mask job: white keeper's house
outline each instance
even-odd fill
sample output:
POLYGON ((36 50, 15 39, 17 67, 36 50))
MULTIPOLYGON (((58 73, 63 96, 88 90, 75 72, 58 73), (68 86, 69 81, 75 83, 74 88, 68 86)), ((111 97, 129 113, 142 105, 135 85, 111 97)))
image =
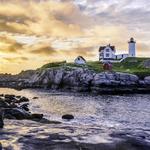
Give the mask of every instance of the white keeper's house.
POLYGON ((116 50, 115 46, 111 46, 110 44, 106 46, 101 46, 99 49, 99 60, 102 62, 109 62, 107 61, 112 62, 120 62, 126 58, 129 57, 136 57, 136 43, 134 39, 135 38, 131 38, 128 43, 129 44, 128 49, 128 54, 116 54, 116 50))

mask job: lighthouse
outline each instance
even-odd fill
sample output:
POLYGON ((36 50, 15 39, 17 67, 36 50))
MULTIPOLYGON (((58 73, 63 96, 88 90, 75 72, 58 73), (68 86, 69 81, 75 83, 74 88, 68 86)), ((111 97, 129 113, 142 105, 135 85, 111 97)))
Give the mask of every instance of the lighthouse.
POLYGON ((130 38, 130 41, 128 42, 129 46, 129 57, 136 57, 136 40, 135 42, 134 38, 130 38))

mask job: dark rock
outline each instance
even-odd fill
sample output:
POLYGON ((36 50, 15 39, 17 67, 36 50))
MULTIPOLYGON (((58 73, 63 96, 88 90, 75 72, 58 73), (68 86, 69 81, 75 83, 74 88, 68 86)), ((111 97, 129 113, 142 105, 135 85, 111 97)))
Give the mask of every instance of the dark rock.
POLYGON ((17 86, 16 87, 15 85, 15 90, 20 91, 24 88, 17 86))
POLYGON ((13 99, 9 98, 5 98, 5 102, 8 102, 6 103, 11 104, 17 102, 17 101, 14 97, 13 99))
MULTIPOLYGON (((4 117, 4 112, 1 108, 0 110, 0 128, 3 128, 4 124, 3 119, 4 119, 3 115, 4 117)), ((1 146, 0 145, 0 147, 1 147, 1 146)))
POLYGON ((70 120, 74 119, 74 116, 70 114, 65 114, 67 115, 63 115, 62 118, 63 119, 70 120))
POLYGON ((16 96, 17 99, 18 97, 18 99, 22 97, 20 96, 16 96))
POLYGON ((0 142, 0 150, 2 150, 2 144, 0 142))
POLYGON ((31 117, 31 119, 42 119, 43 118, 43 114, 32 114, 31 117))
POLYGON ((31 117, 31 114, 26 111, 19 108, 12 108, 10 109, 5 109, 4 117, 8 119, 19 119, 17 120, 27 119, 31 117))
POLYGON ((28 109, 29 103, 24 103, 26 104, 23 104, 19 107, 22 109, 26 111, 29 111, 29 107, 28 109))
MULTIPOLYGON (((45 118, 41 118, 43 119, 38 120, 37 121, 41 123, 48 124, 61 124, 61 122, 57 121, 52 121, 45 118)), ((35 120, 35 121, 36 121, 36 120, 35 120)))
POLYGON ((38 97, 33 97, 33 99, 38 99, 38 97))
POLYGON ((15 95, 11 95, 7 94, 6 93, 5 98, 12 100, 15 98, 15 95))
POLYGON ((9 106, 7 102, 6 102, 2 99, 0 99, 0 108, 8 108, 9 106))
POLYGON ((4 94, 0 94, 0 97, 4 97, 4 94))
POLYGON ((21 97, 18 102, 20 103, 25 102, 29 102, 29 99, 25 97, 21 97))

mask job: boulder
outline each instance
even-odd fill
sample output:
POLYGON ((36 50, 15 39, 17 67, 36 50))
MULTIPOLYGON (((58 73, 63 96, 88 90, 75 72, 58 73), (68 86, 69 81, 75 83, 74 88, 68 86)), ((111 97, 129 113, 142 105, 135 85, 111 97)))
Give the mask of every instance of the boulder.
POLYGON ((17 120, 27 119, 31 117, 31 114, 24 110, 20 108, 12 108, 8 109, 5 109, 4 116, 5 118, 10 119, 19 119, 17 120))
POLYGON ((31 117, 31 119, 37 119, 41 120, 43 118, 43 114, 32 114, 31 117))
POLYGON ((3 120, 4 118, 4 112, 1 108, 0 110, 0 128, 3 128, 4 124, 3 120))
POLYGON ((9 106, 9 104, 2 99, 0 99, 0 108, 8 108, 9 106))
POLYGON ((143 80, 139 80, 139 84, 142 86, 146 85, 145 84, 145 81, 143 80))
POLYGON ((150 76, 148 76, 144 78, 145 84, 150 85, 150 76))
POLYGON ((105 74, 106 78, 109 80, 115 80, 116 78, 114 73, 112 72, 108 73, 110 72, 106 73, 105 74))
POLYGON ((21 96, 16 96, 17 99, 21 98, 21 96))
POLYGON ((66 114, 62 116, 62 119, 69 120, 75 119, 74 118, 74 116, 70 114, 66 114))
POLYGON ((0 94, 0 97, 4 97, 4 94, 0 94))
POLYGON ((38 99, 38 97, 34 97, 31 99, 38 99))
POLYGON ((122 81, 126 81, 131 79, 130 78, 129 74, 125 73, 117 72, 116 74, 115 72, 116 80, 122 81))
POLYGON ((27 102, 29 102, 29 99, 25 97, 21 97, 18 101, 18 103, 27 102))
POLYGON ((26 111, 29 111, 29 107, 28 109, 29 103, 24 103, 26 104, 23 104, 19 107, 22 109, 26 111))
POLYGON ((2 150, 2 144, 0 142, 0 150, 2 150))
POLYGON ((138 82, 139 78, 137 75, 133 75, 131 74, 129 75, 130 81, 134 82, 138 82))
POLYGON ((10 99, 12 99, 12 101, 15 97, 15 95, 6 94, 4 97, 10 99))
POLYGON ((64 72, 64 70, 62 69, 58 70, 57 70, 54 80, 54 84, 59 85, 61 84, 64 72))

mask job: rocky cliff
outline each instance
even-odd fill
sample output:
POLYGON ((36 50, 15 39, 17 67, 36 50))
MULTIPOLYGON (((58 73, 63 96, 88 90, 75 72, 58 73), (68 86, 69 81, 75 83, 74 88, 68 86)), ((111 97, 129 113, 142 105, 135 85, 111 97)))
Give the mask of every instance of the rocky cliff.
POLYGON ((116 93, 121 92, 149 92, 150 90, 150 76, 145 77, 144 80, 140 80, 138 76, 131 74, 116 72, 108 72, 96 73, 88 69, 82 68, 50 68, 48 69, 32 71, 26 71, 21 73, 17 75, 0 75, 0 86, 5 87, 27 88, 44 88, 59 89, 75 91, 95 92, 100 93, 107 93, 112 92, 116 93))

